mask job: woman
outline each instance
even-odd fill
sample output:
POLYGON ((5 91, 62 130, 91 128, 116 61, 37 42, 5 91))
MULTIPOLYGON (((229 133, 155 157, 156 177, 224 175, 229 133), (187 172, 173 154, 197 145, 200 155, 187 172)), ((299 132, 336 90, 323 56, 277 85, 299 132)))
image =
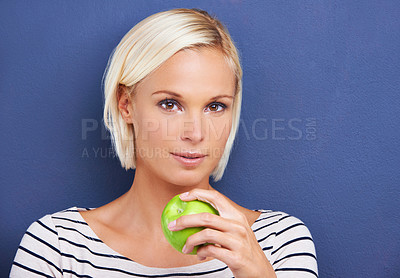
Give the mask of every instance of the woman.
POLYGON ((216 182, 222 177, 238 127, 242 95, 241 83, 242 73, 237 51, 227 31, 218 20, 203 11, 187 9, 175 9, 150 16, 139 23, 126 34, 114 51, 107 68, 104 88, 105 94, 104 121, 112 136, 112 141, 124 169, 136 169, 133 184, 127 193, 110 203, 95 209, 73 208, 46 216, 31 225, 21 241, 11 272, 11 277, 47 276, 52 277, 266 277, 317 277, 315 250, 310 233, 300 220, 284 213, 265 210, 250 210, 238 205, 211 187, 208 180, 211 174, 216 182), (204 230, 189 237, 181 254, 172 248, 164 237, 160 222, 162 210, 169 200, 178 193, 184 201, 199 199, 211 203, 221 215, 203 214, 184 216, 168 226, 175 231, 189 227, 204 226, 204 230), (206 242, 215 243, 198 249, 197 256, 187 254, 196 246, 206 242))

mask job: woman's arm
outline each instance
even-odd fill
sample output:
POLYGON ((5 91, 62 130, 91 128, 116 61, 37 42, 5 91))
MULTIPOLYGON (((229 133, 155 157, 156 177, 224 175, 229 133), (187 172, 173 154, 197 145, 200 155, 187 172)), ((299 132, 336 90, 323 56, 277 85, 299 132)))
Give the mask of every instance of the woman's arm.
POLYGON ((10 273, 10 277, 14 278, 19 277, 23 278, 30 277, 62 277, 61 256, 58 235, 50 215, 47 215, 30 225, 22 239, 14 260, 10 273))
POLYGON ((274 277, 283 278, 288 277, 309 278, 318 277, 316 254, 314 244, 308 228, 297 218, 283 213, 282 217, 274 224, 271 241, 272 246, 270 262, 266 257, 244 215, 231 205, 226 197, 216 191, 194 189, 186 196, 181 195, 181 199, 188 201, 196 199, 211 203, 219 211, 220 216, 209 214, 199 214, 183 216, 177 219, 173 230, 180 230, 188 227, 203 226, 207 228, 189 237, 186 243, 186 253, 190 253, 194 246, 207 242, 217 244, 200 247, 197 253, 198 257, 214 257, 226 263, 236 278, 243 277, 274 277))
POLYGON ((282 212, 282 215, 275 225, 276 232, 272 241, 273 243, 273 248, 271 252, 271 262, 278 278, 294 277, 305 278, 314 278, 318 277, 318 273, 316 252, 312 237, 310 232, 303 222, 297 218, 282 212))

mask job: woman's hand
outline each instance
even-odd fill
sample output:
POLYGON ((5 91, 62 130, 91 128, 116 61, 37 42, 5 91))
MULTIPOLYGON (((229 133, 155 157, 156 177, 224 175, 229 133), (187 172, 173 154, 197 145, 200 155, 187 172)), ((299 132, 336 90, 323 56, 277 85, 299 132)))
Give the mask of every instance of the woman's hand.
POLYGON ((169 225, 170 230, 175 231, 184 229, 190 227, 206 227, 205 229, 190 236, 187 240, 182 253, 190 253, 195 246, 206 243, 215 243, 198 248, 197 255, 200 260, 204 260, 207 257, 213 257, 223 262, 229 267, 236 278, 245 277, 245 278, 258 277, 276 277, 275 273, 259 244, 244 214, 235 208, 224 195, 214 190, 195 189, 179 196, 184 201, 189 201, 197 199, 211 204, 217 209, 220 215, 216 215, 209 213, 204 213, 182 216, 176 220, 174 228, 169 225))

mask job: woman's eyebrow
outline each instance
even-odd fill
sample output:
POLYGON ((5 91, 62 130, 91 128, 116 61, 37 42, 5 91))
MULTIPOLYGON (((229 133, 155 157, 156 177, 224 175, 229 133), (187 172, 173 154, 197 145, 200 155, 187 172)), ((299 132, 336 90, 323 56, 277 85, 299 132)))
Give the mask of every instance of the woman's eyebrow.
MULTIPOLYGON (((161 94, 162 93, 171 95, 181 99, 183 99, 183 97, 179 94, 171 91, 163 90, 159 90, 161 91, 157 91, 153 93, 152 92, 152 96, 157 94, 161 94)), ((220 95, 212 97, 210 100, 215 100, 221 98, 232 98, 233 100, 233 96, 225 94, 221 95, 220 95)))

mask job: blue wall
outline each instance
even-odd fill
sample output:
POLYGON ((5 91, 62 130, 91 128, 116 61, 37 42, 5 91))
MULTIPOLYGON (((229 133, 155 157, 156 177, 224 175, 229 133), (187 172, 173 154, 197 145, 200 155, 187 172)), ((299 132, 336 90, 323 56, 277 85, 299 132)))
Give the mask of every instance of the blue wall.
POLYGON ((244 70, 243 106, 239 136, 223 180, 213 185, 236 202, 246 207, 281 210, 301 218, 310 229, 315 241, 321 277, 400 277, 400 188, 400 154, 398 121, 400 113, 400 3, 395 1, 203 1, 100 1, 1 1, 0 8, 1 176, 1 277, 7 276, 19 242, 29 224, 44 215, 73 206, 88 207, 100 206, 123 194, 132 183, 134 171, 125 172, 109 152, 110 141, 101 129, 102 109, 101 79, 109 55, 124 34, 137 22, 155 12, 176 7, 199 7, 217 15, 228 27, 240 51, 244 70))

